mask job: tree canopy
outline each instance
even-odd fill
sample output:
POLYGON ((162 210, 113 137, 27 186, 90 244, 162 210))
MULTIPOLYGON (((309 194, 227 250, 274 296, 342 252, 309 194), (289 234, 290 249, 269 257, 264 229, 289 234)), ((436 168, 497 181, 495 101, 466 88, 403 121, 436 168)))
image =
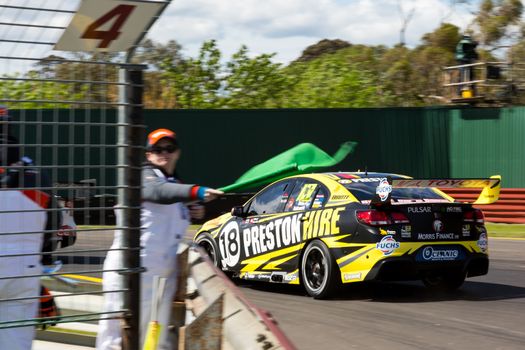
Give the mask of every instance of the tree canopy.
MULTIPOLYGON (((164 44, 147 39, 136 51, 133 62, 148 64, 150 69, 145 72, 145 108, 322 108, 401 106, 420 106, 442 104, 445 92, 442 86, 443 67, 456 64, 454 53, 462 34, 457 26, 443 21, 434 31, 422 35, 419 46, 410 49, 401 43, 393 47, 352 44, 340 39, 324 39, 307 47, 296 60, 287 65, 274 62, 274 53, 252 55, 244 44, 229 58, 224 57, 214 39, 203 43, 196 58, 181 55, 181 47, 174 39, 164 44)), ((15 73, 4 77, 1 83, 2 90, 13 99, 23 96, 51 102, 38 107, 51 107, 54 99, 69 99, 89 95, 89 101, 117 100, 116 86, 83 84, 82 80, 117 80, 117 68, 68 62, 57 56, 50 56, 37 63, 32 71, 23 74, 15 73), (45 81, 51 77, 65 81, 79 81, 73 84, 45 81), (33 83, 27 79, 40 79, 33 83)), ((481 60, 495 60, 494 49, 506 45, 506 57, 501 57, 513 63, 525 56, 525 25, 522 20, 523 6, 521 0, 482 0, 467 33, 480 43, 479 50, 481 60)), ((94 59, 116 60, 116 56, 97 54, 94 59)), ((31 102, 22 106, 31 108, 31 102)))

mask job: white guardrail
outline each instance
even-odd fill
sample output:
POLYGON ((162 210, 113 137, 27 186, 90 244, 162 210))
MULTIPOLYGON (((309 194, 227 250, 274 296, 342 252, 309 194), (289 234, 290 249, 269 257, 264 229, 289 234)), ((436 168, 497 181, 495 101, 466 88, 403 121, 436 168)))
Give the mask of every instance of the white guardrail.
POLYGON ((223 272, 216 268, 203 250, 196 247, 191 247, 183 251, 179 256, 181 260, 179 266, 188 266, 188 271, 181 270, 180 287, 174 301, 174 316, 181 315, 180 308, 176 311, 181 302, 182 295, 187 295, 184 304, 187 309, 185 325, 179 328, 179 350, 194 349, 241 349, 245 350, 256 349, 264 350, 277 349, 291 350, 295 348, 268 313, 256 307, 248 301, 235 285, 223 272), (182 281, 188 281, 188 285, 184 286, 182 281))
MULTIPOLYGON (((221 271, 215 267, 204 251, 200 248, 184 244, 180 246, 178 266, 186 267, 179 269, 178 289, 173 302, 172 330, 173 350, 225 350, 236 349, 249 350, 270 350, 277 349, 292 350, 296 349, 269 314, 250 303, 233 282, 221 271)), ((37 331, 37 339, 60 343, 94 347, 98 325, 91 323, 64 323, 45 331, 37 331)), ((56 297, 55 301, 61 310, 102 312, 103 295, 80 295, 66 298, 56 297)), ((79 290, 64 290, 60 284, 49 285, 53 295, 59 296, 79 290)), ((79 286, 75 288, 99 289, 92 284, 88 286, 79 286)))

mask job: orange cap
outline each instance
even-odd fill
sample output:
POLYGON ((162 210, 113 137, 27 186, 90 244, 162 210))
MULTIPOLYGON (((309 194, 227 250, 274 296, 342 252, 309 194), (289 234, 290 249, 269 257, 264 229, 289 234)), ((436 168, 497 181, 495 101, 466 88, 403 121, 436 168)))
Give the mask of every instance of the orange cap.
POLYGON ((148 134, 147 142, 147 146, 152 146, 156 144, 157 142, 163 138, 169 138, 175 142, 176 140, 176 133, 168 129, 160 128, 162 129, 159 129, 155 130, 148 134))

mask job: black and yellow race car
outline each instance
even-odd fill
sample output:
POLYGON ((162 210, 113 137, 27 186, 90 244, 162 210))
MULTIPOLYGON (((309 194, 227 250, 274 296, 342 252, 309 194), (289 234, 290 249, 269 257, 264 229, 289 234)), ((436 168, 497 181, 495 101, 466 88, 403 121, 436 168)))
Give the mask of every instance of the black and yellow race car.
POLYGON ((487 233, 482 212, 472 204, 491 204, 499 198, 500 176, 483 179, 413 179, 406 176, 384 173, 338 172, 291 176, 268 185, 244 204, 233 208, 231 214, 225 214, 205 223, 195 235, 194 241, 204 248, 215 264, 230 275, 244 279, 303 285, 308 294, 316 298, 327 298, 339 284, 375 280, 408 280, 421 279, 426 286, 442 289, 455 289, 460 287, 466 278, 487 274, 489 266, 487 233), (439 189, 449 187, 475 187, 483 189, 475 203, 460 203, 439 189))

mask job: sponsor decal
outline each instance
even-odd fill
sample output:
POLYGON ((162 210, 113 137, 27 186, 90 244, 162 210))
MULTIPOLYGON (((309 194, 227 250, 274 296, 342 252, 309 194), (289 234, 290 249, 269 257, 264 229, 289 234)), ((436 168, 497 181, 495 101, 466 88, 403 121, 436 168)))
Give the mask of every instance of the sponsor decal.
POLYGON ((340 207, 336 208, 329 208, 322 210, 306 212, 303 219, 303 240, 324 236, 332 234, 332 235, 340 233, 340 229, 337 223, 340 218, 340 214, 344 209, 344 207, 340 207))
POLYGON ((466 237, 469 237, 470 236, 471 226, 472 225, 466 224, 464 225, 462 225, 462 235, 466 237))
POLYGON ((411 230, 411 226, 409 225, 405 226, 401 226, 401 237, 406 238, 410 238, 412 233, 411 230))
POLYGON ((447 213, 460 213, 462 212, 462 208, 460 207, 447 207, 446 210, 447 213))
POLYGON ((270 221, 267 223, 257 225, 243 229, 242 233, 242 237, 245 256, 248 257, 269 251, 275 249, 277 249, 295 244, 301 241, 301 218, 304 214, 295 214, 297 215, 288 216, 270 221))
POLYGON ((335 200, 345 200, 349 198, 349 195, 334 195, 330 197, 332 198, 330 199, 335 200))
POLYGON ((380 250, 383 254, 385 256, 387 256, 393 253, 394 251, 400 247, 400 243, 396 241, 394 237, 390 235, 383 237, 380 242, 376 243, 376 249, 380 250))
POLYGON ((315 190, 317 189, 318 185, 316 184, 307 184, 302 187, 301 191, 298 196, 297 199, 298 202, 309 203, 315 190))
POLYGON ((467 188, 471 187, 475 188, 487 186, 491 184, 491 180, 477 179, 440 179, 418 180, 404 180, 394 179, 396 187, 449 187, 453 188, 458 187, 467 187, 467 188))
POLYGON ((452 240, 459 239, 459 235, 452 233, 418 233, 417 239, 420 240, 452 240))
POLYGON ((293 273, 292 274, 288 274, 283 277, 283 280, 289 282, 296 280, 298 278, 297 274, 293 273))
POLYGON ((383 179, 381 178, 357 178, 355 179, 345 179, 339 180, 339 183, 343 184, 354 183, 364 183, 375 182, 379 182, 383 179))
POLYGON ((488 248, 488 241, 486 231, 483 227, 483 232, 481 233, 477 242, 478 247, 480 248, 482 252, 486 252, 488 248))
POLYGON ((389 195, 392 191, 392 187, 388 182, 386 178, 382 178, 379 184, 376 189, 376 193, 380 198, 382 202, 386 201, 389 195))
POLYGON ((354 280, 360 280, 362 275, 360 272, 358 273, 344 273, 343 277, 345 281, 354 280))
POLYGON ((444 226, 442 221, 438 219, 435 219, 433 223, 433 228, 435 232, 439 232, 438 233, 443 231, 444 226))
POLYGON ((381 228, 380 229, 380 234, 383 235, 395 235, 396 233, 396 231, 394 230, 385 230, 381 228))
POLYGON ((221 231, 219 235, 219 247, 222 259, 221 260, 223 266, 227 266, 231 267, 235 266, 238 262, 240 257, 240 248, 239 244, 240 240, 240 231, 238 223, 235 221, 229 221, 221 231))
POLYGON ((455 248, 442 248, 426 247, 422 250, 421 257, 426 261, 447 261, 458 260, 460 257, 460 253, 459 249, 455 248))
POLYGON ((432 211, 430 206, 422 206, 418 207, 408 207, 408 213, 417 213, 415 214, 424 213, 431 213, 431 211, 432 211))
MULTIPOLYGON (((303 213, 299 213, 262 222, 256 222, 252 225, 241 229, 237 220, 233 220, 227 223, 221 230, 218 235, 219 245, 223 266, 233 267, 239 263, 241 252, 247 258, 270 251, 283 248, 300 243, 304 240, 340 233, 340 228, 338 224, 341 212, 346 208, 340 207, 336 208, 330 208, 303 213)), ((244 222, 245 225, 253 222, 248 219, 244 222)))
POLYGON ((313 210, 314 209, 322 207, 323 204, 325 200, 325 198, 324 194, 317 194, 312 205, 313 210))

